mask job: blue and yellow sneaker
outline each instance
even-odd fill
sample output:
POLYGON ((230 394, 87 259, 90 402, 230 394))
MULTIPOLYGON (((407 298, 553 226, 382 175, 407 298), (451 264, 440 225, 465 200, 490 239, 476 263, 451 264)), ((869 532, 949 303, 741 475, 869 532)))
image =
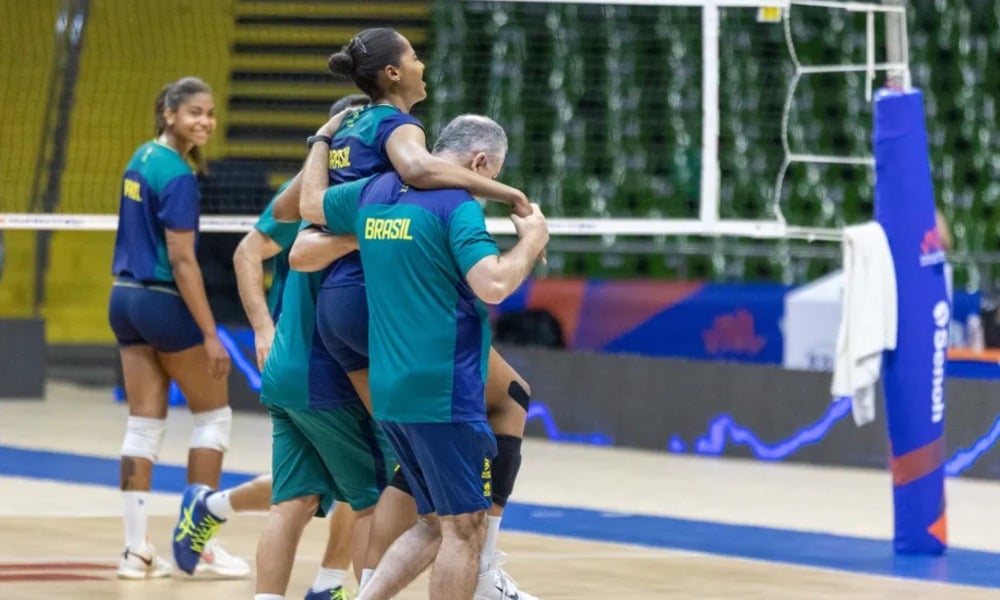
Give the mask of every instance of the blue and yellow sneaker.
POLYGON ((348 600, 348 596, 345 589, 341 586, 338 586, 334 588, 320 591, 316 591, 311 588, 306 593, 304 600, 348 600))
POLYGON ((204 484, 193 484, 186 487, 182 500, 179 518, 173 532, 172 545, 174 559, 179 569, 188 574, 193 574, 208 543, 224 521, 217 518, 208 510, 205 499, 213 490, 204 484))

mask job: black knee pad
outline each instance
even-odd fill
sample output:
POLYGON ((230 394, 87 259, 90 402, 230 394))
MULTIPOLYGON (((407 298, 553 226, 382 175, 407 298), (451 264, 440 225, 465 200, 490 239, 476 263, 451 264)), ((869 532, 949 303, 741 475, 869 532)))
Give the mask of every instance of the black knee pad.
POLYGON ((393 476, 388 485, 396 488, 409 496, 413 495, 408 482, 401 468, 397 467, 393 476))
POLYGON ((527 412, 530 401, 530 397, 526 390, 516 381, 512 381, 508 388, 508 395, 527 412))
POLYGON ((522 461, 521 450, 522 438, 508 435, 496 435, 498 453, 492 464, 492 502, 501 507, 505 506, 512 492, 522 461))

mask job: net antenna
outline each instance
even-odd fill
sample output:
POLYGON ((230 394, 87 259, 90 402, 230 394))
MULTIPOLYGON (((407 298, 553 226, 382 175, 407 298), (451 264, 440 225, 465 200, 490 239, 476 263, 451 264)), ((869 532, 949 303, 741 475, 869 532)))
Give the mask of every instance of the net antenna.
MULTIPOLYGON (((797 88, 804 77, 817 74, 860 73, 865 76, 865 94, 870 99, 874 80, 879 72, 886 72, 889 85, 907 89, 910 83, 903 0, 886 0, 886 4, 833 0, 455 0, 475 5, 554 4, 654 7, 686 7, 700 14, 701 104, 700 169, 697 217, 679 218, 549 218, 549 229, 554 236, 604 236, 605 240, 613 240, 615 236, 724 236, 770 239, 792 239, 841 241, 841 229, 801 226, 788 222, 781 206, 782 191, 789 168, 796 163, 855 165, 861 168, 872 168, 872 156, 837 156, 800 152, 789 142, 789 121, 795 102, 797 88), (752 219, 723 218, 720 212, 720 35, 720 11, 755 11, 783 21, 785 43, 792 67, 784 99, 780 128, 781 160, 772 190, 760 194, 770 218, 752 219), (802 64, 793 38, 791 18, 797 12, 811 7, 866 15, 866 42, 864 64, 802 64), (876 19, 879 15, 885 17, 886 62, 876 61, 876 19)), ((117 229, 117 216, 109 214, 77 214, 0 212, 0 229, 112 231, 117 229)), ((204 215, 201 220, 202 230, 208 232, 242 232, 251 229, 258 215, 204 215)), ((513 225, 505 218, 492 218, 486 220, 490 231, 496 234, 514 234, 513 225)), ((768 182, 775 172, 769 170, 759 175, 768 182)), ((667 193, 662 202, 672 201, 667 193)), ((113 196, 116 190, 110 188, 107 193, 113 196)))

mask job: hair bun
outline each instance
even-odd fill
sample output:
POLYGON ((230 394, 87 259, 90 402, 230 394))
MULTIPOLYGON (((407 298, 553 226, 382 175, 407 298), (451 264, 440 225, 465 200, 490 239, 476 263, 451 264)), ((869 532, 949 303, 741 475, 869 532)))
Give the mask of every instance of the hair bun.
POLYGON ((330 55, 328 62, 328 69, 334 74, 349 76, 353 73, 355 65, 354 59, 349 52, 341 51, 330 55))

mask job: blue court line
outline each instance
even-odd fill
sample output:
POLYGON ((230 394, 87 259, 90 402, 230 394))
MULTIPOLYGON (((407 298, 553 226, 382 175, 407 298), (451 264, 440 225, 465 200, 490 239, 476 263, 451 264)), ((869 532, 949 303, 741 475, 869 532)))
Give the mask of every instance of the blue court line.
MULTIPOLYGON (((79 484, 119 487, 120 466, 117 458, 111 458, 8 446, 0 446, 0 475, 79 484)), ((158 463, 153 471, 152 492, 182 493, 187 484, 185 467, 158 463)), ((257 475, 224 471, 219 485, 224 488, 235 486, 252 479, 257 475)))
MULTIPOLYGON (((894 556, 890 541, 662 517, 516 503, 511 503, 505 512, 504 527, 511 530, 607 542, 625 543, 868 574, 995 588, 1000 588, 1000 554, 953 548, 945 556, 894 556)), ((118 485, 118 459, 6 446, 0 446, 0 475, 113 487, 118 485)), ((181 493, 185 485, 185 468, 176 465, 158 464, 154 470, 153 492, 181 493)), ((254 474, 229 472, 222 477, 223 488, 253 479, 254 474)))
POLYGON ((504 528, 531 532, 609 542, 625 543, 719 555, 876 575, 996 588, 1000 588, 1000 576, 995 568, 1000 554, 952 548, 944 556, 895 556, 889 541, 653 516, 610 513, 581 509, 561 508, 511 503, 504 514, 504 528))

